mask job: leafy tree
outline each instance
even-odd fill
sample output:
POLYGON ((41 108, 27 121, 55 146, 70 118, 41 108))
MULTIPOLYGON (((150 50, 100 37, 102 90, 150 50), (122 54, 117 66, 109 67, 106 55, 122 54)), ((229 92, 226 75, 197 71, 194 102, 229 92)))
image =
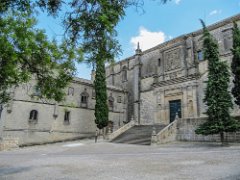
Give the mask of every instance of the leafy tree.
POLYGON ((238 27, 236 22, 234 22, 233 35, 233 50, 232 48, 233 57, 231 67, 234 79, 233 80, 234 87, 232 89, 232 93, 235 99, 235 103, 240 107, 240 31, 238 27))
POLYGON ((201 20, 203 27, 203 36, 204 40, 203 42, 204 54, 204 58, 208 60, 208 75, 207 86, 205 94, 204 101, 207 106, 206 114, 208 115, 208 120, 197 128, 196 131, 197 134, 209 135, 210 134, 220 134, 221 142, 224 143, 224 132, 236 132, 239 128, 238 122, 231 118, 229 111, 233 106, 230 93, 228 90, 228 86, 230 79, 230 73, 226 62, 220 61, 219 56, 218 45, 216 41, 209 32, 205 25, 203 21, 201 20))
POLYGON ((29 81, 34 76, 37 80, 37 85, 41 92, 41 98, 54 99, 57 101, 62 101, 64 94, 63 90, 74 74, 74 67, 72 61, 74 55, 74 51, 64 43, 58 46, 56 42, 50 42, 47 38, 43 31, 35 28, 36 20, 32 16, 30 10, 25 12, 9 11, 4 14, 0 14, 0 83, 0 104, 6 103, 10 97, 10 89, 15 86, 19 85, 21 83, 29 81))
MULTIPOLYGON (((94 83, 96 95, 95 116, 95 121, 99 129, 106 127, 108 123, 108 111, 107 98, 105 70, 105 63, 114 59, 114 55, 118 54, 119 46, 117 40, 115 39, 116 35, 115 28, 119 20, 124 14, 124 8, 125 4, 117 1, 105 2, 107 1, 101 1, 94 3, 95 9, 92 4, 86 3, 85 5, 81 4, 81 8, 80 8, 82 15, 78 16, 75 16, 77 21, 74 21, 74 24, 71 24, 70 35, 71 39, 75 39, 81 36, 82 47, 81 47, 84 54, 84 60, 90 63, 94 62, 96 65, 96 77, 94 83), (74 33, 75 28, 79 28, 78 33, 74 33), (86 19, 89 21, 86 24, 86 19)), ((73 22, 71 18, 68 22, 73 22)), ((72 18, 72 15, 68 16, 72 18)), ((79 10, 79 5, 77 10, 79 10)))
MULTIPOLYGON (((50 0, 2 0, 0 3, 0 14, 4 14, 9 9, 16 9, 22 12, 28 11, 30 7, 39 7, 43 10, 47 10, 50 15, 57 16, 60 11, 62 5, 68 6, 70 10, 66 13, 64 22, 68 43, 75 46, 80 57, 86 62, 96 64, 96 77, 95 81, 96 101, 95 114, 96 118, 95 122, 100 129, 107 126, 108 118, 108 112, 106 88, 105 74, 104 63, 113 61, 115 55, 117 55, 120 51, 120 47, 116 38, 117 33, 115 29, 120 19, 124 17, 125 13, 125 9, 129 6, 134 5, 137 7, 142 7, 145 1, 141 0, 118 0, 114 1, 102 0, 74 0, 70 1, 50 0)), ((48 86, 43 93, 48 95, 47 97, 51 98, 53 93, 55 92, 55 88, 51 90, 52 86, 48 86)), ((46 78, 38 84, 42 86, 46 81, 48 85, 56 81, 46 78)), ((70 76, 65 79, 63 77, 59 83, 64 83, 70 76)), ((158 0, 166 4, 167 0, 158 0)), ((31 68, 31 63, 27 68, 31 68)), ((5 85, 10 85, 7 81, 5 85)), ((29 49, 31 53, 31 48, 29 48, 29 49)), ((15 81, 11 85, 16 83, 15 81)), ((16 76, 12 78, 15 79, 16 76)))

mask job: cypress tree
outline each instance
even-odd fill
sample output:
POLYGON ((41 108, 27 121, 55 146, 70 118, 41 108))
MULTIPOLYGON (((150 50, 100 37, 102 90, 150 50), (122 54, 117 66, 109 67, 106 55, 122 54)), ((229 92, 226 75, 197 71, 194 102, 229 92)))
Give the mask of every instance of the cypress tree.
POLYGON ((234 103, 235 102, 240 108, 240 30, 239 30, 236 22, 234 22, 233 33, 233 47, 232 51, 233 55, 231 67, 233 75, 233 81, 234 87, 232 89, 232 94, 235 99, 234 103))
POLYGON ((95 122, 98 128, 101 129, 107 126, 108 124, 108 113, 107 94, 106 82, 105 71, 105 65, 103 60, 98 60, 100 61, 96 61, 96 74, 94 83, 96 95, 95 114, 95 122))
POLYGON ((220 134, 222 144, 225 142, 224 137, 224 132, 234 132, 240 127, 235 120, 231 118, 230 113, 230 108, 233 108, 233 104, 231 98, 230 92, 228 90, 228 86, 230 79, 230 74, 229 69, 226 62, 220 61, 219 56, 218 45, 216 41, 209 32, 205 25, 205 23, 201 20, 203 27, 203 37, 204 39, 203 44, 204 58, 208 60, 208 74, 207 87, 205 92, 205 96, 203 100, 207 107, 206 113, 208 117, 207 121, 198 127, 195 132, 198 134, 208 135, 211 134, 220 134))

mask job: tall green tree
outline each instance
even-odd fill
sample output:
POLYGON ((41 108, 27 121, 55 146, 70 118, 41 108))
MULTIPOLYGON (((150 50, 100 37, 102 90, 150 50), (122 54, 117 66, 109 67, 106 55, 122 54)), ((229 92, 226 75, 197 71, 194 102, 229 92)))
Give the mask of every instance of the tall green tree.
POLYGON ((108 107, 107 96, 105 68, 105 63, 113 60, 115 55, 119 52, 120 47, 116 39, 116 34, 115 28, 120 19, 124 14, 124 8, 125 6, 124 1, 95 1, 96 4, 92 4, 88 3, 79 5, 77 9, 68 17, 70 18, 66 23, 71 22, 69 23, 75 22, 70 25, 70 36, 72 40, 77 39, 81 36, 81 48, 84 53, 84 60, 89 63, 95 63, 96 67, 96 77, 94 83, 95 90, 96 94, 95 117, 95 122, 100 130, 108 125, 108 107), (78 33, 74 33, 75 28, 79 28, 78 33), (78 15, 79 7, 81 7, 80 11, 82 14, 78 15), (74 15, 76 22, 71 19, 74 15), (86 19, 88 20, 86 24, 86 19))
POLYGON ((106 83, 103 83, 106 81, 105 74, 105 69, 104 62, 98 61, 97 62, 96 77, 94 83, 96 95, 95 114, 95 122, 98 128, 101 129, 102 129, 108 125, 108 115, 109 109, 108 111, 107 97, 107 93, 106 83))
POLYGON ((220 134, 221 142, 224 143, 224 132, 234 132, 238 130, 239 127, 238 122, 231 118, 230 114, 230 110, 233 106, 230 93, 228 89, 230 78, 230 74, 229 69, 226 62, 220 61, 219 56, 218 45, 216 41, 209 32, 205 25, 203 21, 201 20, 203 27, 203 37, 204 41, 203 42, 204 58, 208 60, 208 74, 207 87, 205 92, 204 103, 206 104, 207 108, 206 114, 208 115, 207 121, 201 125, 196 129, 196 133, 205 135, 214 134, 220 134))
POLYGON ((232 91, 233 97, 235 98, 235 102, 240 108, 240 31, 236 22, 234 22, 233 33, 233 46, 232 51, 233 55, 231 67, 233 75, 233 82, 234 88, 233 86, 232 91))

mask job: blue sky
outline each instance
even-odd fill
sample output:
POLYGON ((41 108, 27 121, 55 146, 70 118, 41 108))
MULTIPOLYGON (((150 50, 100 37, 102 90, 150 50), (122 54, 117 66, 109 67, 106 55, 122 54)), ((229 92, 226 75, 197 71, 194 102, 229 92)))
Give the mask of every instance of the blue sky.
MULTIPOLYGON (((118 61, 134 54, 134 50, 138 41, 140 43, 140 47, 145 50, 163 42, 187 33, 200 29, 201 25, 199 21, 200 18, 204 20, 207 25, 209 25, 234 15, 240 13, 240 0, 172 0, 166 4, 161 4, 159 0, 145 0, 143 8, 145 12, 143 13, 139 8, 137 12, 135 7, 129 7, 126 12, 126 15, 117 26, 118 35, 118 39, 122 47, 123 54, 119 57, 116 57, 116 61, 118 61)), ((43 14, 39 14, 38 18, 39 22, 38 27, 46 30, 46 32, 50 38, 61 38, 63 33, 63 29, 61 26, 61 16, 57 19, 50 18, 43 14)), ((87 65, 85 63, 78 65, 78 76, 83 78, 90 79, 91 68, 87 65)))

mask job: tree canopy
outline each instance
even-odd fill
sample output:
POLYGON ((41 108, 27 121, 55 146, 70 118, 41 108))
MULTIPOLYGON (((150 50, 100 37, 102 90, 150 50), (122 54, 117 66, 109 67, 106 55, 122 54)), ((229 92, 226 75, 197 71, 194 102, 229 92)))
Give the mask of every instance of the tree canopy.
POLYGON ((64 42, 59 45, 54 41, 49 41, 43 30, 35 29, 36 20, 32 15, 32 11, 12 11, 10 10, 5 13, 0 15, 0 83, 0 104, 4 104, 9 100, 11 88, 20 84, 21 83, 26 82, 33 78, 37 79, 37 85, 41 91, 41 98, 54 99, 57 101, 62 101, 64 94, 63 89, 72 78, 74 74, 74 67, 72 60, 74 57, 74 50, 64 42))

